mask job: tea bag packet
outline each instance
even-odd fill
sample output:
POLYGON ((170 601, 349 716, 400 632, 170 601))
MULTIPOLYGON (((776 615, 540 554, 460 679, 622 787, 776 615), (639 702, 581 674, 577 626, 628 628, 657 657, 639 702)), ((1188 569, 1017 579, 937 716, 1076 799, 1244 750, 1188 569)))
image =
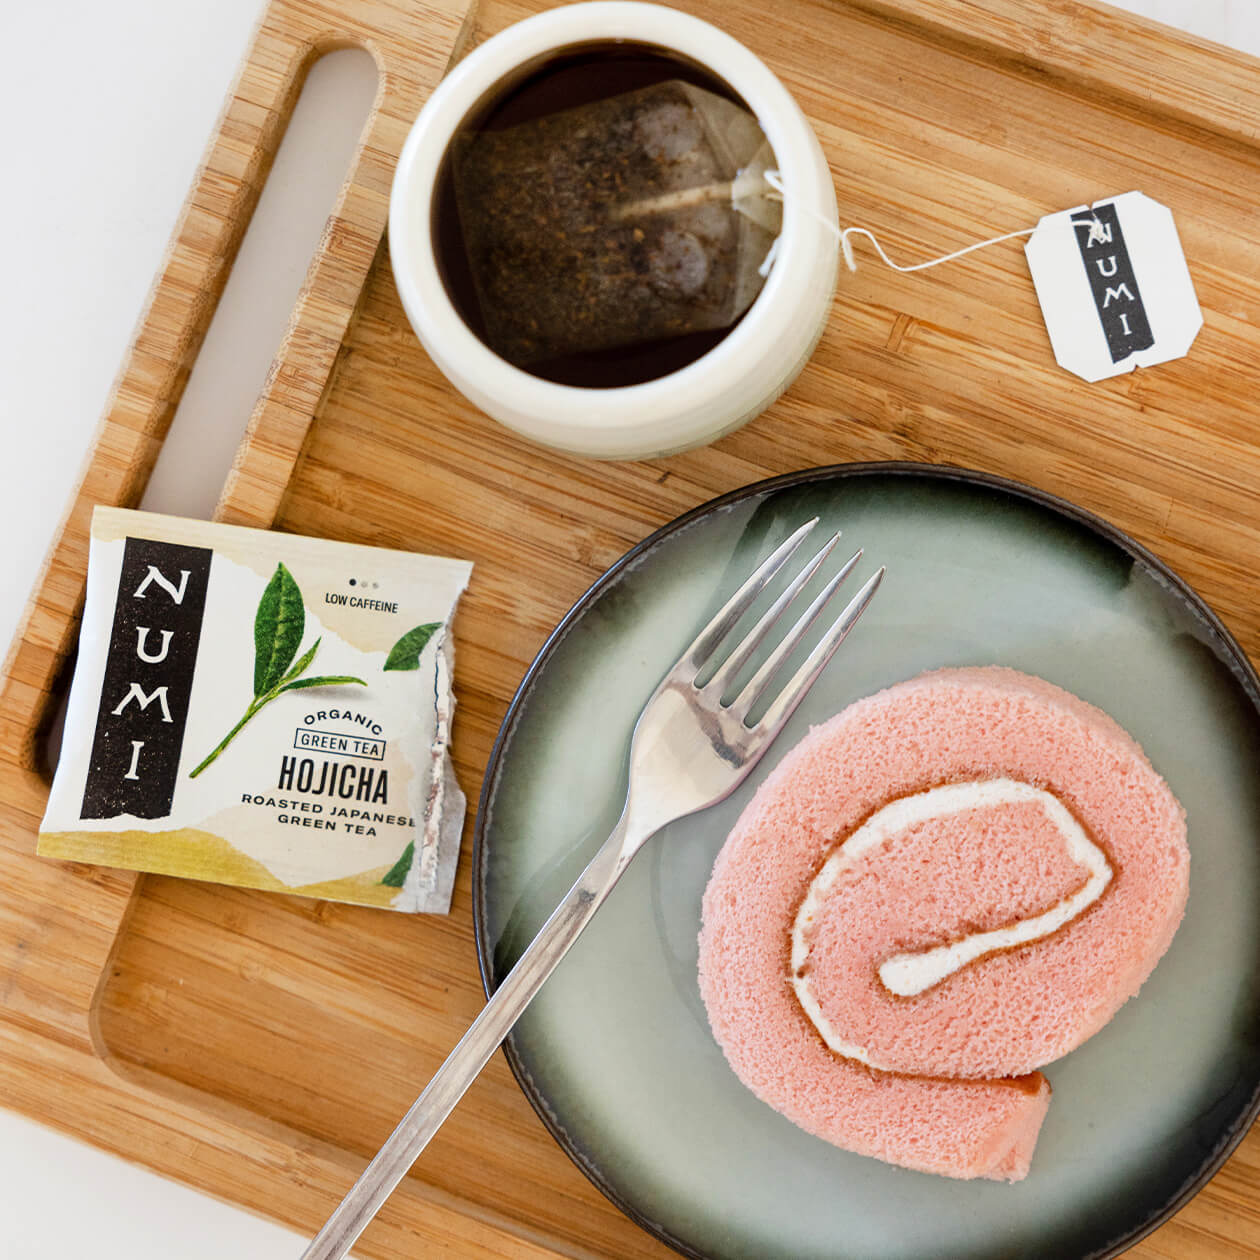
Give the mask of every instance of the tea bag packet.
POLYGON ((41 855, 410 911, 448 911, 465 809, 448 754, 453 709, 451 620, 472 568, 465 562, 123 510, 97 508, 93 516, 86 601, 61 754, 37 846, 41 855))
POLYGON ((668 81, 504 129, 476 133, 461 140, 454 156, 454 186, 470 269, 489 347, 516 365, 728 327, 749 307, 764 282, 759 270, 779 230, 781 209, 757 173, 773 162, 768 144, 754 116, 738 104, 681 81, 668 81))

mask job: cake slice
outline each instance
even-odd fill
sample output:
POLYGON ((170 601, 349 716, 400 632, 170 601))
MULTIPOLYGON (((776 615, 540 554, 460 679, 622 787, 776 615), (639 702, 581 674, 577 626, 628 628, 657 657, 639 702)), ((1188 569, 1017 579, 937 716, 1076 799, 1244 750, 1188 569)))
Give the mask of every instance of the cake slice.
POLYGON ((700 987, 715 1036, 736 1074, 754 1093, 797 1124, 838 1146, 912 1168, 953 1176, 1016 1180, 1026 1175, 1050 1089, 1035 1069, 1068 1052, 1100 1029, 1145 980, 1171 941, 1185 908, 1189 862, 1182 809, 1135 742, 1107 715, 1049 683, 999 667, 929 673, 857 702, 807 736, 778 766, 749 803, 718 858, 704 898, 699 967, 700 987))

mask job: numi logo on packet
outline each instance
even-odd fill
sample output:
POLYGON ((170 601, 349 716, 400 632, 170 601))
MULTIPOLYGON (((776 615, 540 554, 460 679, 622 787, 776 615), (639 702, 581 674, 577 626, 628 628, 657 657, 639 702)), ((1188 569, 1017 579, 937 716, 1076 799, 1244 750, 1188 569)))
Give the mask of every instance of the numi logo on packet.
POLYGON ((1057 362, 1063 367, 1091 383, 1184 356, 1204 323, 1170 209, 1139 192, 1135 191, 1043 217, 1024 248, 1057 362))
POLYGON ((212 555, 212 549, 128 536, 124 552, 95 731, 80 815, 83 819, 113 818, 125 814, 151 819, 163 818, 171 812, 200 638, 212 555))

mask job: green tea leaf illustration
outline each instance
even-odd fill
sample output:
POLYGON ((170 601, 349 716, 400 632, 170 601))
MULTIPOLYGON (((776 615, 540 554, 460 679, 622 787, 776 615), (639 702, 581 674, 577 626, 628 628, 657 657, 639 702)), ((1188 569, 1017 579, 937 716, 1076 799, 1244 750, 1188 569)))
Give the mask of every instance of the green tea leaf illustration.
POLYGON ((280 681, 282 684, 289 682, 298 677, 307 669, 312 662, 322 641, 322 637, 316 639, 315 643, 297 660, 280 681))
POLYGON ((369 685, 365 680, 352 676, 332 675, 334 676, 316 676, 289 682, 279 687, 277 693, 316 687, 355 684, 363 686, 369 685))
POLYGON ((219 756, 248 722, 264 707, 286 691, 319 687, 350 685, 368 686, 364 679, 346 675, 300 677, 313 661, 322 641, 321 636, 294 662, 305 626, 305 611, 299 588, 289 572, 281 562, 264 592, 256 614, 254 629, 255 647, 254 695, 244 714, 219 743, 190 773, 189 778, 196 778, 219 756))
POLYGON ((254 628, 255 650, 254 697, 262 697, 284 677, 296 653, 304 631, 305 611, 300 591, 294 579, 284 565, 280 563, 265 590, 258 606, 254 628))
POLYGON ((394 644, 383 667, 384 671, 409 671, 418 669, 421 654, 434 633, 441 628, 442 623, 437 622, 416 626, 405 634, 394 644))
POLYGON ((400 858, 385 876, 379 881, 383 885, 399 888, 403 887, 407 875, 413 862, 415 849, 414 842, 409 842, 400 858))

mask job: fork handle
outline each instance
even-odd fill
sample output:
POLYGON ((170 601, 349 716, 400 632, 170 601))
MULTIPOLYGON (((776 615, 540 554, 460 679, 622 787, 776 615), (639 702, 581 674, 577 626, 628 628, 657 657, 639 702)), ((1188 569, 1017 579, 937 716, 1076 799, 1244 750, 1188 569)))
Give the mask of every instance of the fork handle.
POLYGON ((507 1035, 513 1025, 605 899, 646 835, 630 846, 625 843, 630 826, 628 807, 610 836, 568 892, 429 1083, 305 1251, 301 1260, 342 1260, 507 1035))

